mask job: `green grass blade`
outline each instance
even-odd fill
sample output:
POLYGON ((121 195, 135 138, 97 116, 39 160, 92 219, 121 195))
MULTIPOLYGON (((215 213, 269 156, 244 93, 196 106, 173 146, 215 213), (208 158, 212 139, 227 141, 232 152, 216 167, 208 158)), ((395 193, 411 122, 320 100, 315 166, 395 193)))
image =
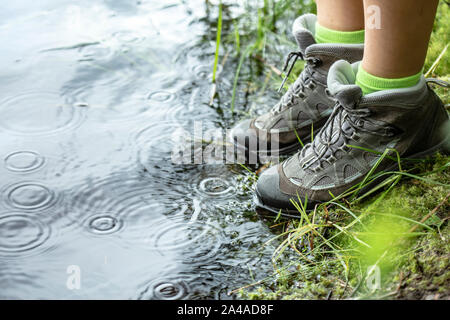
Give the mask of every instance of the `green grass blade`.
POLYGON ((236 47, 236 55, 239 56, 240 52, 240 39, 239 28, 238 24, 235 19, 234 22, 234 32, 236 47))
POLYGON ((220 3, 219 6, 219 12, 217 29, 216 44, 215 58, 214 62, 213 73, 212 82, 215 83, 216 81, 216 76, 218 61, 219 51, 221 38, 222 24, 222 3, 220 3))
POLYGON ((253 50, 253 46, 248 46, 244 52, 243 54, 242 52, 240 59, 235 75, 233 86, 232 96, 231 105, 231 112, 234 113, 236 96, 237 85, 241 68, 245 59, 253 50))
POLYGON ((299 136, 297 132, 298 131, 294 129, 295 134, 302 148, 304 147, 304 144, 299 136))

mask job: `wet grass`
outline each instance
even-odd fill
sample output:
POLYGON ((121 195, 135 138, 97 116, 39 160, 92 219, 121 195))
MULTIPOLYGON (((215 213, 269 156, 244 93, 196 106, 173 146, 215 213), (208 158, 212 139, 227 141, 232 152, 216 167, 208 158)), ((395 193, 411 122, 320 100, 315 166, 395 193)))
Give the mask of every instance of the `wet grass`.
MULTIPOLYGON (((345 298, 398 299, 420 298, 427 299, 442 299, 450 297, 449 247, 450 177, 450 157, 440 154, 424 161, 403 163, 394 150, 385 150, 380 159, 388 158, 397 162, 397 168, 387 173, 375 173, 376 166, 360 184, 329 202, 318 207, 310 214, 304 210, 306 203, 299 201, 294 202, 300 214, 298 219, 284 219, 279 215, 267 219, 267 223, 276 231, 273 240, 281 243, 272 256, 274 272, 263 279, 252 280, 235 290, 244 299, 341 299, 345 298), (372 185, 373 181, 382 176, 388 177, 383 182, 372 185), (379 287, 374 280, 379 274, 381 281, 379 287)), ((244 1, 242 13, 234 17, 225 5, 224 12, 232 22, 232 30, 224 35, 222 45, 236 54, 230 63, 235 69, 231 101, 228 110, 236 121, 244 116, 252 116, 260 102, 280 85, 283 73, 276 67, 282 65, 284 55, 296 46, 290 37, 291 22, 303 12, 315 12, 314 4, 309 1, 265 1, 244 1)), ((427 76, 448 81, 450 73, 448 55, 449 6, 444 2, 440 2, 425 67, 427 76)), ((449 100, 448 91, 437 86, 436 90, 448 108, 449 100)), ((287 83, 291 84, 304 66, 298 62, 287 83)), ((249 181, 249 191, 255 178, 255 172, 245 166, 243 172, 252 177, 249 181)))
POLYGON ((450 208, 450 157, 438 155, 436 157, 412 166, 411 170, 419 171, 417 175, 410 173, 406 180, 403 176, 404 171, 394 172, 384 187, 383 191, 374 196, 351 199, 358 189, 353 190, 354 194, 334 199, 328 203, 318 207, 311 213, 304 212, 305 203, 297 201, 296 205, 299 212, 300 219, 278 221, 276 216, 268 223, 274 226, 282 227, 282 231, 273 239, 282 241, 272 257, 275 273, 260 283, 240 291, 241 297, 253 299, 358 298, 447 298, 450 279, 448 270, 449 256, 449 241, 448 213, 450 208), (367 285, 370 271, 377 269, 380 275, 380 287, 373 288, 367 285), (285 255, 289 252, 298 255, 287 264, 285 255))

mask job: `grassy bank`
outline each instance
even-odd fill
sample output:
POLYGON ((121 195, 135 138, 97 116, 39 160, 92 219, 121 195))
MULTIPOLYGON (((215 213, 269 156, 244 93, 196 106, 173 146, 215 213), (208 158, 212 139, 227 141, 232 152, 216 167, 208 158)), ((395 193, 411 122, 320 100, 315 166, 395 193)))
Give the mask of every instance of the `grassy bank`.
POLYGON ((275 274, 261 283, 240 291, 242 298, 259 299, 275 299, 376 298, 426 298, 437 299, 450 298, 449 247, 449 238, 448 215, 449 209, 450 157, 439 156, 421 164, 417 178, 401 179, 397 185, 389 191, 385 191, 364 201, 339 201, 337 205, 319 209, 303 221, 284 221, 280 251, 286 250, 295 251, 299 255, 289 265, 277 262, 278 251, 274 256, 275 274), (368 273, 374 266, 378 267, 381 282, 379 287, 370 286, 372 276, 368 273))
MULTIPOLYGON (((273 239, 281 244, 273 255, 274 273, 256 282, 245 284, 238 292, 243 299, 337 299, 342 298, 441 299, 450 298, 449 245, 449 235, 450 156, 438 155, 420 163, 406 164, 390 177, 379 189, 377 193, 356 196, 352 194, 316 209, 313 213, 307 214, 299 207, 300 220, 283 220, 279 218, 268 218, 267 223, 276 231, 273 239)), ((223 109, 231 123, 245 117, 253 116, 271 106, 269 102, 279 99, 273 93, 281 81, 280 67, 287 52, 295 49, 290 33, 291 23, 299 15, 306 12, 314 12, 315 6, 311 1, 259 1, 245 1, 240 8, 239 15, 234 14, 236 6, 223 4, 220 20, 224 19, 221 48, 229 59, 225 68, 233 73, 232 97, 223 109)), ((449 81, 450 65, 448 54, 450 10, 447 4, 441 0, 424 70, 427 76, 449 81)), ((448 91, 437 86, 436 90, 448 108, 450 100, 448 91)), ((302 68, 302 64, 298 63, 288 82, 293 82, 302 68)), ((217 95, 226 95, 230 92, 220 92, 220 78, 217 95)), ((222 21, 216 25, 222 28, 222 21)))

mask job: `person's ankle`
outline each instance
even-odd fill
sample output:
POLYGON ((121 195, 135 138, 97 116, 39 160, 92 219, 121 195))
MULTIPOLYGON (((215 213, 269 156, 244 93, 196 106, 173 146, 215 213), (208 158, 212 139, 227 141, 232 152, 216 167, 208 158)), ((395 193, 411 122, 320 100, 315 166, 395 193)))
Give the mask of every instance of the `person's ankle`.
POLYGON ((315 31, 315 38, 317 43, 333 43, 356 44, 360 44, 364 43, 364 33, 365 33, 364 29, 355 31, 340 31, 327 28, 323 26, 316 22, 315 31))
POLYGON ((398 89, 411 87, 417 84, 420 80, 422 74, 422 70, 418 73, 410 76, 399 78, 385 78, 376 76, 371 74, 364 69, 360 63, 356 77, 356 83, 361 89, 364 95, 365 95, 379 91, 386 90, 398 89))

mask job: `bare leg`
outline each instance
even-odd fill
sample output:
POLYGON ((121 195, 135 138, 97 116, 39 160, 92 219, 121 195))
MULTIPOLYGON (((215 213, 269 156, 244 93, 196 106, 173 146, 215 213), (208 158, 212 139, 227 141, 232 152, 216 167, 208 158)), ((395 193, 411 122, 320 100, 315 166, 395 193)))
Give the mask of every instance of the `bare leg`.
POLYGON ((316 0, 317 8, 317 13, 318 23, 324 27, 339 31, 355 31, 364 29, 364 15, 363 0, 316 0))
POLYGON ((380 29, 373 28, 367 23, 365 31, 365 50, 362 65, 363 69, 369 73, 378 77, 389 78, 400 78, 410 76, 419 73, 423 67, 427 51, 429 39, 432 29, 438 3, 438 0, 430 0, 426 1, 420 0, 364 0, 364 6, 366 14, 366 22, 369 18, 368 9, 371 5, 380 7, 380 29))

